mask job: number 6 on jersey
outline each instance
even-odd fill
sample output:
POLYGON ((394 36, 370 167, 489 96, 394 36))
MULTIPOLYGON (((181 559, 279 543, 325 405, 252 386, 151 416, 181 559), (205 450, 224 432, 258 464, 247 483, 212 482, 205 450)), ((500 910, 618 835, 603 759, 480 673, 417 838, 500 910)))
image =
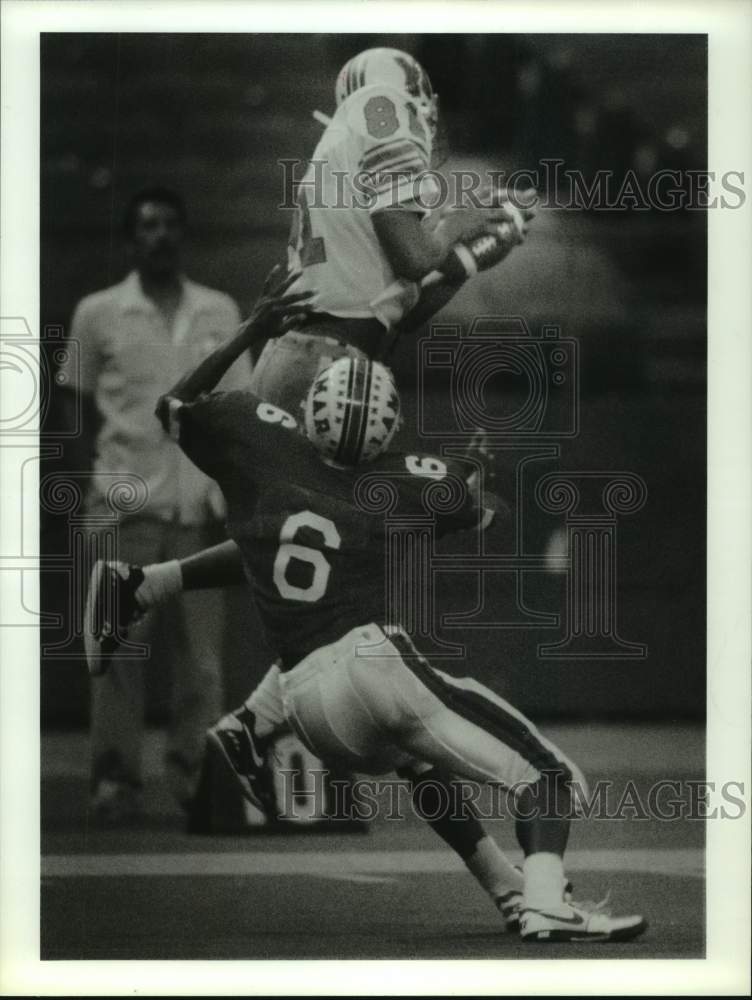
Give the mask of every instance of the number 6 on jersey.
POLYGON ((340 547, 341 539, 336 527, 331 520, 309 511, 304 511, 289 516, 282 526, 280 533, 280 546, 274 561, 273 580, 281 596, 285 599, 310 602, 316 602, 324 596, 329 578, 331 567, 323 552, 318 549, 295 543, 293 540, 300 529, 306 527, 320 534, 325 547, 336 550, 340 547), (312 574, 310 583, 304 587, 294 585, 287 579, 287 572, 292 558, 312 566, 312 574))

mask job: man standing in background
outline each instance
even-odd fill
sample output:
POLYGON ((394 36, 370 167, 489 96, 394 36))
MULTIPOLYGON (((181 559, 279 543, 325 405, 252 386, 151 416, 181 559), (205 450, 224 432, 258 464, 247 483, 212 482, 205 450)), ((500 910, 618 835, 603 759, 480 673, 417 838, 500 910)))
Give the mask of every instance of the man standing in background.
MULTIPOLYGON (((104 494, 113 474, 133 473, 143 481, 143 505, 119 521, 119 559, 143 565, 187 555, 208 543, 211 527, 223 513, 217 486, 192 466, 154 418, 154 402, 189 365, 194 365, 234 331, 240 320, 238 308, 230 296, 188 280, 181 271, 180 254, 187 217, 182 199, 171 190, 154 187, 135 194, 126 211, 125 230, 134 269, 118 284, 83 298, 75 309, 70 336, 80 343, 80 367, 65 372, 69 385, 91 399, 99 416, 87 513, 106 513, 104 494)), ((221 593, 184 594, 164 607, 154 621, 147 619, 131 633, 132 642, 157 645, 158 655, 169 658, 171 669, 170 719, 165 764, 170 791, 183 806, 191 799, 200 764, 206 730, 222 713, 221 638, 223 610, 221 593)), ((144 665, 116 659, 103 676, 91 678, 91 807, 98 821, 118 823, 136 817, 141 809, 144 708, 144 665)), ((250 375, 250 362, 231 371, 224 388, 246 388, 250 375)))

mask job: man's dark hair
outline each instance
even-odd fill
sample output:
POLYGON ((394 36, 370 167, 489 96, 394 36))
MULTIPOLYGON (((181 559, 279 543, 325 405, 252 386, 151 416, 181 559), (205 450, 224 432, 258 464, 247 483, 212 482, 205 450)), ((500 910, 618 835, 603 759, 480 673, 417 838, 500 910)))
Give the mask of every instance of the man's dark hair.
POLYGON ((178 216, 180 223, 184 226, 186 222, 186 208, 182 197, 174 191, 168 188, 155 185, 142 189, 131 198, 124 213, 123 226, 126 237, 131 238, 134 232, 139 210, 142 205, 149 202, 168 205, 172 207, 178 216))

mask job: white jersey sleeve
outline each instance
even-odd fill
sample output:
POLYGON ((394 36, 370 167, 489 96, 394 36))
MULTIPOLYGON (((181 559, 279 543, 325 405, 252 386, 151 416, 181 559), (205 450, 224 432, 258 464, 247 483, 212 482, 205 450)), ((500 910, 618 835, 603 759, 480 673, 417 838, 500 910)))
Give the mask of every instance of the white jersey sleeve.
POLYGON ((397 280, 376 236, 371 215, 397 206, 426 214, 431 203, 431 173, 426 174, 430 164, 431 132, 417 104, 392 88, 374 85, 355 92, 339 108, 320 140, 296 193, 297 206, 289 244, 289 265, 302 273, 292 290, 314 290, 313 308, 336 316, 379 319, 386 327, 396 322, 418 300, 418 286, 408 282, 388 312, 377 306, 385 293, 397 280))

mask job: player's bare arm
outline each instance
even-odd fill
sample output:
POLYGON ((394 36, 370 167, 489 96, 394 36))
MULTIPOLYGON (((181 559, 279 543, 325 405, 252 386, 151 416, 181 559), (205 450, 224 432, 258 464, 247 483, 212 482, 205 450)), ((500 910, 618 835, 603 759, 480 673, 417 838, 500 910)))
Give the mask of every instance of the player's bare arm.
POLYGON ((521 211, 511 204, 488 209, 467 208, 447 214, 433 231, 424 225, 419 213, 408 208, 390 208, 372 214, 374 228, 382 248, 396 276, 411 281, 420 281, 434 271, 444 272, 455 284, 477 273, 463 266, 463 257, 458 255, 458 248, 470 245, 474 239, 485 236, 496 243, 493 264, 500 262, 513 248, 524 240, 533 209, 521 211))
POLYGON ((290 273, 275 285, 280 269, 275 267, 267 278, 264 291, 256 303, 249 318, 242 325, 231 339, 217 348, 193 370, 185 376, 159 401, 156 412, 163 425, 168 429, 170 408, 177 404, 192 401, 203 393, 212 391, 233 363, 250 347, 259 340, 279 335, 300 321, 306 312, 306 304, 314 292, 308 291, 291 293, 287 290, 298 278, 297 273, 290 273))
MULTIPOLYGON (((528 206, 519 208, 506 201, 493 205, 493 192, 489 208, 447 212, 432 233, 419 223, 421 237, 432 238, 437 246, 441 244, 447 247, 440 265, 422 279, 419 300, 396 326, 397 333, 408 333, 417 329, 447 304, 470 278, 499 264, 507 257, 514 247, 522 243, 526 237, 529 224, 535 215, 534 190, 524 192, 528 206), (475 237, 462 239, 463 232, 475 232, 475 237)), ((410 213, 386 212, 375 216, 374 223, 385 215, 395 216, 410 213)))
POLYGON ((372 215, 374 228, 382 248, 396 276, 411 281, 419 281, 442 264, 446 257, 449 249, 447 241, 424 229, 420 216, 417 212, 406 209, 392 208, 372 215))

